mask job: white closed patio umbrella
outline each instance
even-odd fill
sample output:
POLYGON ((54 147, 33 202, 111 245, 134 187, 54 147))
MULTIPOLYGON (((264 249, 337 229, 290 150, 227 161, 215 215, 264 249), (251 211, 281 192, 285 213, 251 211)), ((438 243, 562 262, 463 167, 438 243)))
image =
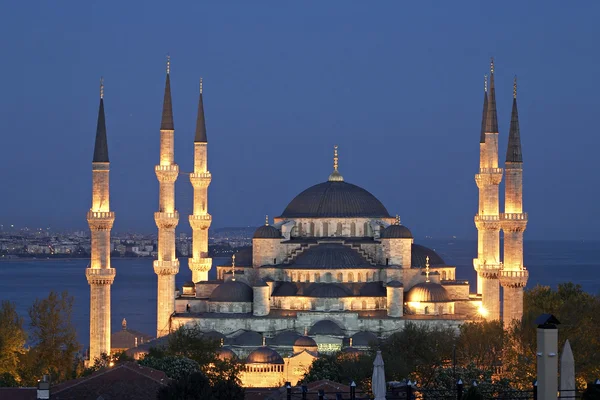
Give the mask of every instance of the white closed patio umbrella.
POLYGON ((572 351, 570 345, 569 340, 566 340, 562 353, 560 361, 560 395, 567 398, 571 397, 575 398, 576 394, 575 389, 575 374, 574 359, 572 351))
POLYGON ((374 366, 372 377, 372 390, 375 400, 386 400, 386 384, 384 366, 383 357, 382 359, 381 351, 377 351, 377 354, 373 364, 374 366))

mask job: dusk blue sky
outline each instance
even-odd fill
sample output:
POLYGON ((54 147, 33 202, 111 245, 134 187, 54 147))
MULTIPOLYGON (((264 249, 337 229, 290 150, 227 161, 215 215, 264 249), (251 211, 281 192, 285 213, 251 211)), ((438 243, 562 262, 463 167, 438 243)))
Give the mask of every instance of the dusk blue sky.
MULTIPOLYGON (((367 189, 382 201, 392 215, 397 213, 416 236, 476 238, 473 216, 477 210, 477 189, 473 177, 478 165, 483 76, 488 71, 490 55, 495 57, 501 160, 505 157, 514 75, 518 75, 518 97, 524 164, 524 204, 529 216, 527 239, 600 239, 598 196, 598 119, 600 10, 599 2, 362 1, 243 2, 87 1, 33 2, 7 1, 0 5, 2 47, 0 113, 3 141, 0 151, 2 186, 0 223, 20 226, 87 229, 85 214, 91 203, 91 165, 97 114, 100 75, 105 77, 105 101, 111 168, 111 207, 116 213, 115 231, 155 232, 153 214, 158 204, 158 185, 153 168, 158 161, 159 130, 165 75, 165 55, 170 53, 177 161, 183 172, 191 171, 199 77, 204 77, 204 97, 209 145, 209 168, 214 177, 209 190, 209 210, 213 217, 213 227, 261 225, 265 215, 278 216, 293 197, 307 187, 326 180, 332 169, 332 145, 340 145, 340 170, 346 180, 367 189)), ((192 188, 186 175, 177 181, 177 207, 181 215, 179 230, 190 231, 187 219, 192 207, 192 188)))

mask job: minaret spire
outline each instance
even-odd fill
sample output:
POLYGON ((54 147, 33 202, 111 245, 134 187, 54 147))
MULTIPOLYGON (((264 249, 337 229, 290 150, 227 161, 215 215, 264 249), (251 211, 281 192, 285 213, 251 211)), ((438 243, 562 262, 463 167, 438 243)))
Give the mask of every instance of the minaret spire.
POLYGON ((161 130, 174 130, 173 114, 172 107, 171 93, 170 80, 170 56, 167 56, 166 73, 166 78, 164 95, 162 115, 161 126, 161 130))
POLYGON ((200 79, 200 89, 198 109, 196 125, 195 137, 194 142, 197 143, 207 143, 207 136, 206 131, 204 111, 203 102, 203 82, 201 77, 200 79))
POLYGON ((513 86, 513 99, 511 119, 509 134, 508 145, 506 156, 506 162, 514 162, 521 163, 523 162, 522 157, 519 125, 517 105, 517 79, 515 75, 513 86))
POLYGON ((103 79, 101 76, 100 83, 100 101, 98 117, 97 122, 97 126, 95 143, 93 159, 93 162, 109 162, 105 120, 104 104, 103 100, 104 94, 104 88, 103 79))
POLYGON ((485 133, 498 133, 497 111, 496 106, 495 88, 494 77, 494 60, 492 56, 490 66, 489 89, 489 96, 488 105, 486 113, 486 122, 485 133))
POLYGON ((485 139, 486 125, 487 118, 488 96, 488 88, 487 86, 488 78, 486 73, 484 76, 484 95, 483 106, 481 126, 480 137, 480 143, 485 143, 485 139))

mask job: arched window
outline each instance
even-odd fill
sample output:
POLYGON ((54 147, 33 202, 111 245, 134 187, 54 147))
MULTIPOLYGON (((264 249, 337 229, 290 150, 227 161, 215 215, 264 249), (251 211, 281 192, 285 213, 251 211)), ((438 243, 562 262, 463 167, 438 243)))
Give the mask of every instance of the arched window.
POLYGON ((343 275, 340 271, 340 273, 337 273, 337 281, 339 282, 343 282, 343 275))
POLYGON ((328 224, 327 222, 323 222, 323 237, 328 237, 329 235, 328 228, 328 224))
POLYGON ((363 236, 370 236, 369 233, 369 225, 366 221, 363 226, 363 236))
POLYGON ((362 273, 359 272, 357 275, 357 282, 362 282, 362 273))
POLYGON ((318 282, 316 283, 320 282, 320 273, 315 273, 315 279, 314 277, 315 282, 318 282))
POLYGON ((375 282, 379 280, 378 272, 373 272, 373 281, 375 282))
POLYGON ((350 272, 347 274, 347 278, 348 282, 352 282, 354 281, 354 277, 352 272, 350 272))
POLYGON ((367 282, 371 281, 371 277, 369 272, 366 272, 366 282, 367 282))
POLYGON ((302 223, 298 223, 297 228, 297 236, 303 236, 303 230, 302 223))
POLYGON ((339 310, 342 310, 343 312, 344 308, 344 303, 341 299, 339 302, 339 310))
POLYGON ((296 277, 296 273, 294 272, 292 272, 291 275, 291 281, 294 282, 296 277))
POLYGON ((331 283, 332 279, 332 274, 329 272, 327 272, 324 276, 324 278, 325 282, 330 283, 331 283))
POLYGON ((362 309, 365 310, 367 309, 367 302, 363 300, 362 303, 362 309))
POLYGON ((310 222, 310 234, 311 236, 315 236, 315 226, 314 222, 310 222))
POLYGON ((429 314, 429 306, 426 306, 424 309, 424 314, 429 314))
POLYGON ((351 310, 355 310, 356 308, 356 301, 353 300, 351 303, 351 310))
POLYGON ((355 237, 356 235, 356 223, 354 222, 352 222, 350 228, 350 236, 355 237))
POLYGON ((442 274, 442 280, 446 280, 447 279, 447 275, 446 271, 443 271, 442 274))
POLYGON ((342 223, 340 222, 337 223, 336 234, 338 236, 342 236, 342 223))

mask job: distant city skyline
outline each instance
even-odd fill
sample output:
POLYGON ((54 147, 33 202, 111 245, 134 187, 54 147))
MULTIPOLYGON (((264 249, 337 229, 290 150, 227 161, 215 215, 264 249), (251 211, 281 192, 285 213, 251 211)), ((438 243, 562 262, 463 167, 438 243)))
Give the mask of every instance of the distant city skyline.
MULTIPOLYGON (((6 78, 0 103, 0 117, 5 133, 0 155, 3 191, 0 220, 14 225, 87 230, 85 215, 90 203, 90 170, 96 125, 99 77, 105 76, 105 101, 111 168, 111 207, 117 215, 114 232, 153 232, 158 188, 153 168, 157 161, 166 53, 170 54, 175 133, 175 159, 185 173, 192 172, 193 144, 199 78, 204 77, 204 102, 212 178, 208 207, 215 227, 262 225, 265 214, 275 218, 302 189, 326 180, 332 169, 332 147, 339 144, 340 169, 346 180, 372 192, 393 215, 398 214, 416 236, 477 238, 473 218, 477 208, 477 189, 472 178, 478 167, 478 142, 484 74, 488 72, 490 55, 495 57, 501 160, 507 146, 513 75, 519 76, 519 109, 524 159, 524 208, 531 220, 524 239, 556 239, 556 225, 572 239, 600 239, 599 210, 595 205, 598 192, 595 151, 600 141, 594 133, 600 83, 587 71, 600 63, 595 42, 600 30, 594 19, 600 10, 600 4, 566 8, 558 2, 541 6, 523 3, 481 4, 329 3, 275 5, 238 3, 235 7, 218 4, 172 5, 151 1, 143 7, 107 1, 101 5, 73 2, 54 4, 40 2, 34 7, 15 2, 0 6, 3 15, 13 15, 0 28, 7 40, 4 51, 9 60, 0 66, 6 78)), ((176 184, 176 207, 183 217, 192 213, 192 186, 184 173, 176 184)), ((187 220, 181 220, 177 232, 191 232, 187 220)))

